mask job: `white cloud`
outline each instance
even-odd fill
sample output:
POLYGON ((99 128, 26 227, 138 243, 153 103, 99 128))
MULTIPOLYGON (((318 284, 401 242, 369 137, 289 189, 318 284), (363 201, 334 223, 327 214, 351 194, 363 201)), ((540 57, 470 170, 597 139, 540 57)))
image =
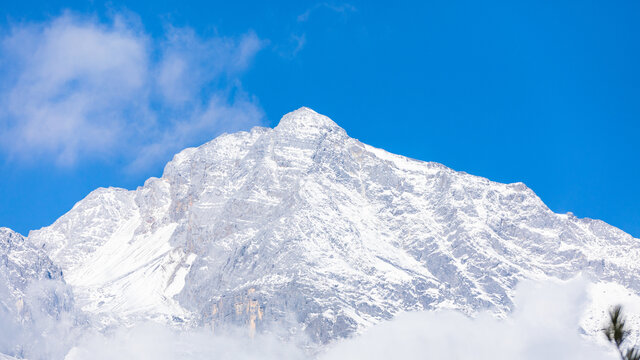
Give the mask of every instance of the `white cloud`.
POLYGON ((587 298, 585 281, 578 279, 567 282, 551 282, 539 283, 525 280, 518 288, 515 301, 516 311, 507 319, 499 320, 487 313, 472 319, 452 311, 407 313, 397 316, 394 320, 375 326, 359 337, 338 343, 323 356, 322 360, 347 359, 386 359, 393 358, 406 360, 417 359, 460 359, 523 360, 532 359, 593 360, 617 359, 611 347, 606 347, 580 335, 578 325, 587 298))
POLYGON ((304 352, 293 344, 284 342, 271 335, 266 334, 257 336, 253 339, 248 337, 246 333, 235 333, 231 335, 214 335, 209 331, 184 331, 180 332, 154 323, 143 323, 128 329, 122 328, 107 336, 99 335, 85 337, 78 346, 72 349, 66 356, 64 360, 108 360, 112 359, 167 360, 178 359, 203 360, 214 359, 247 360, 257 359, 270 360, 283 360, 304 359, 304 352))
POLYGON ((241 90, 239 78, 264 44, 253 31, 234 38, 221 37, 201 38, 191 29, 169 28, 164 38, 155 39, 121 16, 117 16, 109 23, 65 14, 46 23, 15 25, 0 41, 0 102, 0 140, 3 150, 10 156, 22 159, 52 159, 62 165, 72 165, 82 159, 117 156, 139 165, 154 163, 196 141, 205 141, 225 130, 234 130, 260 124, 264 116, 257 102, 241 90), (136 158, 139 152, 145 159, 136 158))
MULTIPOLYGON (((252 339, 242 330, 214 335, 209 329, 179 330, 154 323, 142 323, 129 328, 111 329, 106 335, 84 329, 79 337, 77 332, 67 332, 75 345, 64 359, 71 360, 129 358, 162 360, 167 359, 296 359, 317 358, 321 360, 362 359, 451 359, 510 360, 514 359, 611 360, 618 359, 612 347, 580 334, 579 322, 589 298, 586 291, 588 285, 582 278, 568 281, 522 282, 516 290, 516 309, 508 318, 500 320, 488 313, 481 314, 473 319, 453 311, 431 311, 399 314, 395 319, 374 326, 361 335, 335 343, 322 353, 314 355, 304 345, 304 339, 285 341, 272 334, 261 334, 252 339)), ((28 354, 51 353, 35 347, 28 354)), ((62 336, 54 340, 70 342, 62 336)), ((7 329, 6 324, 0 323, 0 329, 7 329)))
POLYGON ((308 21, 312 13, 322 8, 330 10, 336 13, 343 14, 356 11, 356 8, 352 5, 347 3, 339 4, 334 4, 326 2, 322 2, 316 4, 297 17, 297 22, 303 22, 308 21))
POLYGON ((231 78, 247 69, 252 58, 263 47, 263 42, 252 32, 245 34, 238 39, 234 39, 217 37, 208 39, 200 39, 192 29, 182 29, 170 28, 166 39, 161 46, 162 58, 159 65, 157 85, 165 100, 175 105, 187 102, 194 102, 205 85, 223 76, 231 78))

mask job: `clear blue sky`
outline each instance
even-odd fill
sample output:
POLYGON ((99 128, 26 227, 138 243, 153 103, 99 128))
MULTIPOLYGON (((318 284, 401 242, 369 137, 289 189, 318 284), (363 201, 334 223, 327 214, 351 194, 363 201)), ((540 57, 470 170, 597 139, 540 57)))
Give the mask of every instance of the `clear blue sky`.
POLYGON ((502 182, 525 182, 552 210, 601 219, 640 238, 640 1, 493 1, 295 2, 185 1, 70 2, 21 0, 4 2, 1 7, 0 90, 0 224, 24 233, 49 224, 98 186, 138 187, 150 176, 159 176, 166 161, 180 148, 197 145, 224 131, 248 128, 256 124, 274 126, 284 113, 305 105, 336 120, 350 135, 376 147, 418 159, 439 162, 456 169, 502 182))

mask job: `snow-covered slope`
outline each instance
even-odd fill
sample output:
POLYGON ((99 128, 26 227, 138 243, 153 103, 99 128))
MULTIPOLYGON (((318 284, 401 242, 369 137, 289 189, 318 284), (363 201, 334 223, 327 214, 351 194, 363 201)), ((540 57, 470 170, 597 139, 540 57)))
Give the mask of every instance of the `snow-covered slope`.
POLYGON ((487 308, 502 316, 512 308, 512 289, 521 278, 569 278, 581 273, 603 284, 616 283, 637 296, 640 292, 640 241, 601 221, 554 213, 523 183, 503 184, 450 169, 440 164, 413 160, 360 143, 329 119, 305 107, 284 116, 275 129, 260 128, 219 137, 199 147, 183 150, 167 165, 162 178, 152 178, 135 191, 112 188, 95 190, 51 226, 29 233, 29 240, 46 251, 63 269, 67 282, 73 286, 78 302, 86 311, 104 315, 105 323, 143 318, 163 319, 172 323, 209 324, 215 328, 231 323, 258 329, 278 324, 293 331, 304 331, 318 344, 349 335, 403 310, 454 308, 470 314, 487 308))
POLYGON ((186 255, 182 249, 171 246, 170 240, 178 223, 166 219, 170 203, 168 184, 157 180, 151 180, 142 188, 135 192, 113 188, 96 190, 55 223, 52 227, 31 233, 30 240, 50 253, 54 260, 63 266, 66 280, 73 288, 78 303, 85 311, 101 316, 105 324, 111 324, 113 320, 166 319, 186 316, 183 310, 172 298, 182 287, 184 274, 195 255, 186 255))

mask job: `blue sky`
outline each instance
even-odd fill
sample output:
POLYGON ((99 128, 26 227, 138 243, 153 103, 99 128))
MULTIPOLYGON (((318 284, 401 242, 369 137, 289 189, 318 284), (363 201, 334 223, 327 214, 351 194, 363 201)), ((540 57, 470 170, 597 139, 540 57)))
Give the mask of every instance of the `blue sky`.
POLYGON ((640 123, 640 21, 640 3, 631 1, 508 1, 344 2, 192 2, 180 1, 40 2, 27 0, 2 3, 0 14, 0 224, 24 233, 52 222, 98 186, 138 187, 150 176, 160 176, 163 166, 178 149, 203 143, 221 133, 249 128, 255 125, 274 126, 283 114, 304 105, 331 117, 352 136, 368 144, 417 159, 440 162, 452 168, 502 182, 524 181, 552 210, 605 220, 639 238, 640 234, 640 123))

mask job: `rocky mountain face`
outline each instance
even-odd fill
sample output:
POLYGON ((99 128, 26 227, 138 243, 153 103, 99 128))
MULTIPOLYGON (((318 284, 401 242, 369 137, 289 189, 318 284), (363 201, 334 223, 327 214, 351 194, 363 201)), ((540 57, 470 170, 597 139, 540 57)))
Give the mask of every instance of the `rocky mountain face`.
POLYGON ((43 250, 35 247, 26 241, 24 237, 6 228, 0 228, 0 360, 7 354, 21 357, 27 355, 43 356, 64 353, 64 344, 53 345, 49 344, 38 345, 39 354, 31 354, 30 347, 35 343, 47 343, 46 337, 54 336, 56 331, 61 330, 67 325, 74 326, 75 322, 73 298, 71 289, 65 284, 61 268, 53 263, 43 250))
MULTIPOLYGON (((417 161, 368 146, 348 136, 345 131, 328 118, 304 107, 284 116, 276 128, 255 128, 248 132, 223 135, 199 147, 183 150, 168 163, 161 178, 151 178, 135 191, 104 187, 91 193, 51 226, 29 233, 28 240, 35 251, 44 251, 62 270, 66 281, 73 289, 78 306, 99 318, 104 326, 151 318, 180 326, 210 326, 216 329, 232 324, 248 327, 250 332, 283 327, 291 334, 303 333, 319 344, 345 337, 404 310, 452 308, 471 314, 488 309, 500 317, 511 310, 514 286, 523 278, 570 278, 580 273, 600 283, 617 283, 633 293, 640 295, 640 241, 601 221, 554 213, 523 183, 503 184, 450 169, 437 163, 417 161)), ((58 277, 61 272, 45 259, 34 272, 58 277)))

